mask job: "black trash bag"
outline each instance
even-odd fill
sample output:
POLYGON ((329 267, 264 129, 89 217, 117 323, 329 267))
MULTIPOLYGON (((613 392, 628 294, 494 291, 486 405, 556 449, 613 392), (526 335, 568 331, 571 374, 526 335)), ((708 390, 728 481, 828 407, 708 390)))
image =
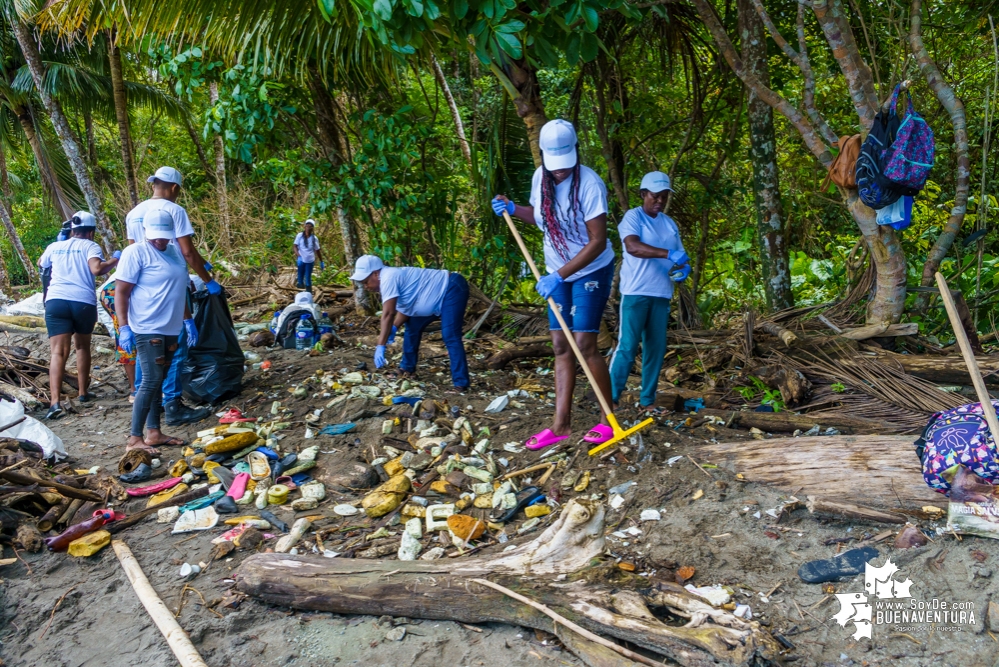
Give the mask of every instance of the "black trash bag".
POLYGON ((226 298, 223 294, 211 295, 204 289, 192 295, 194 321, 198 332, 198 344, 190 349, 182 370, 182 384, 184 397, 195 403, 215 404, 236 395, 241 391, 244 365, 244 356, 237 339, 226 298))

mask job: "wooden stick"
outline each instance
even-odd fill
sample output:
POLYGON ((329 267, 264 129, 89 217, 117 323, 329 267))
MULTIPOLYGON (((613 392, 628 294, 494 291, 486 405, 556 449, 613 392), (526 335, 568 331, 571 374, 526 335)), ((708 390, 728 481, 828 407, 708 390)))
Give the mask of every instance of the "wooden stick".
POLYGON ((500 585, 484 579, 475 578, 473 582, 496 590, 543 613, 551 618, 556 622, 570 629, 589 640, 608 648, 630 659, 652 667, 661 667, 661 663, 634 652, 589 631, 563 617, 545 605, 530 599, 500 585))
POLYGON ((28 416, 23 416, 18 419, 12 422, 2 426, 0 426, 0 432, 7 430, 23 422, 28 416))
POLYGON ((952 295, 945 279, 941 273, 937 272, 935 277, 957 341, 969 371, 971 379, 993 438, 999 438, 999 420, 997 420, 996 413, 970 345, 967 335, 962 324, 952 295))
POLYGON ((112 540, 112 546, 121 564, 139 599, 163 635, 182 667, 208 667, 205 663, 185 632, 159 597, 149 582, 128 546, 122 540, 112 540))
POLYGON ((827 514, 857 520, 883 523, 900 524, 906 523, 906 518, 896 514, 876 510, 847 502, 826 500, 812 496, 807 496, 806 506, 810 513, 827 514))
POLYGON ((14 472, 8 471, 6 472, 0 471, 0 477, 8 480, 17 484, 28 485, 37 484, 44 487, 49 487, 67 498, 87 500, 97 502, 102 502, 103 498, 99 495, 91 491, 84 489, 77 489, 73 487, 50 480, 39 480, 29 476, 14 472))
POLYGON ((501 479, 509 479, 541 470, 555 464, 548 462, 544 462, 515 471, 503 475, 501 479))

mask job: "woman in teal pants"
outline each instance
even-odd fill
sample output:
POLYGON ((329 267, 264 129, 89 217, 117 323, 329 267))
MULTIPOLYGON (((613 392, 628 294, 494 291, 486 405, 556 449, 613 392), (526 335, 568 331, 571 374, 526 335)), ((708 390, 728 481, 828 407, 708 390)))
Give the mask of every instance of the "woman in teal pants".
POLYGON ((654 407, 658 380, 665 356, 670 305, 675 282, 685 280, 691 269, 676 223, 662 212, 671 191, 669 176, 655 170, 643 176, 639 193, 642 199, 642 206, 627 211, 618 227, 624 248, 620 280, 621 301, 619 342, 612 358, 610 370, 613 402, 617 403, 624 389, 640 343, 642 347, 642 387, 640 402, 642 407, 654 407))

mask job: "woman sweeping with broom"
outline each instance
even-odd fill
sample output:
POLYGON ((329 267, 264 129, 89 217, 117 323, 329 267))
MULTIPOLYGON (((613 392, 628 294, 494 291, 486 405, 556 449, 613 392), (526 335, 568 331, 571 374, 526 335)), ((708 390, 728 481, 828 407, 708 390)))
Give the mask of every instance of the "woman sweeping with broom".
MULTIPOLYGON (((496 215, 508 214, 539 227, 544 234, 544 251, 547 274, 537 282, 536 290, 545 299, 552 298, 571 332, 602 396, 610 396, 611 390, 608 368, 597 347, 601 318, 609 295, 614 272, 614 254, 607 236, 607 189, 600 177, 591 169, 579 164, 576 134, 572 125, 564 120, 553 120, 543 126, 538 139, 544 164, 534 173, 529 206, 518 205, 500 194, 491 202, 496 215)), ((565 332, 553 314, 549 305, 549 320, 555 358, 556 409, 552 425, 529 438, 525 444, 528 449, 537 450, 565 440, 570 436, 572 401, 576 378, 575 359, 565 332)), ((587 442, 600 445, 615 435, 604 413, 602 418, 583 438, 587 442)))

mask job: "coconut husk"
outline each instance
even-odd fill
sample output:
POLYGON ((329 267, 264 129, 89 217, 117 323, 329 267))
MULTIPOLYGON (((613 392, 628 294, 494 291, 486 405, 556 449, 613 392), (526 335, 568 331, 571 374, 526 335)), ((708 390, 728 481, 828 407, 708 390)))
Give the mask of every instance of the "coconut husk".
POLYGON ((120 475, 129 473, 135 470, 141 464, 151 465, 152 457, 148 452, 138 449, 134 449, 125 452, 118 463, 118 471, 120 475))

